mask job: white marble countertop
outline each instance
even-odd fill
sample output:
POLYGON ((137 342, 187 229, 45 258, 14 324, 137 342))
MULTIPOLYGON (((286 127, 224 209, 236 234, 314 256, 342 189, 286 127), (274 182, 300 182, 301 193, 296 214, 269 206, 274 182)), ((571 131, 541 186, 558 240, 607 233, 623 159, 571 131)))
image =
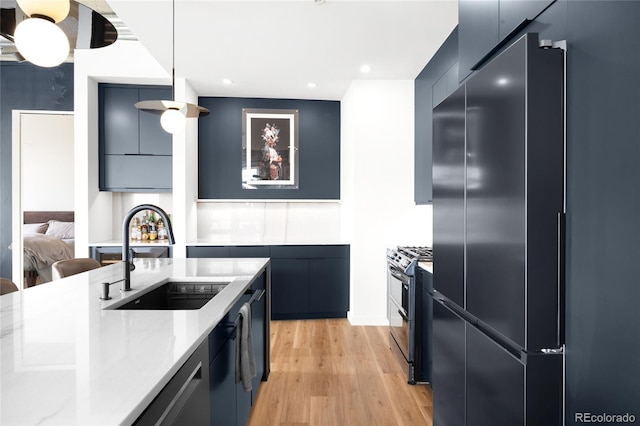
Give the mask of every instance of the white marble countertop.
POLYGON ((121 293, 119 283, 111 286, 112 301, 99 300, 101 282, 112 282, 122 277, 122 264, 111 265, 0 297, 0 425, 106 425, 131 424, 142 412, 250 285, 254 278, 270 261, 266 258, 253 259, 136 259, 136 268, 131 274, 131 292, 121 293), (205 281, 211 277, 232 279, 229 285, 201 309, 176 311, 110 310, 105 308, 114 307, 134 298, 143 290, 155 287, 172 278, 205 281))

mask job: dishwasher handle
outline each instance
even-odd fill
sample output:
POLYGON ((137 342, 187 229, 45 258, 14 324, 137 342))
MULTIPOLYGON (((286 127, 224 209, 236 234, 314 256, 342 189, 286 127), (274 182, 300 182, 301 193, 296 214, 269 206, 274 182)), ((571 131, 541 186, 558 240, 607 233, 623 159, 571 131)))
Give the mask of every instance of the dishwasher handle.
POLYGON ((164 411, 156 423, 156 426, 166 424, 173 424, 176 418, 183 408, 202 380, 202 362, 199 362, 191 374, 189 375, 184 383, 169 403, 164 411))

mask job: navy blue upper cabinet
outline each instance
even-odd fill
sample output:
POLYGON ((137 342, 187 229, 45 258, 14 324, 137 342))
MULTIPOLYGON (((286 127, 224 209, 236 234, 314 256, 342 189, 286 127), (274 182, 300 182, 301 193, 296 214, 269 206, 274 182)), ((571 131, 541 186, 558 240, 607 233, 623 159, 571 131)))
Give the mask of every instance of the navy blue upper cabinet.
MULTIPOLYGON (((160 123, 160 117, 159 115, 146 112, 138 111, 139 119, 139 146, 140 154, 157 155, 172 155, 172 136, 163 129, 160 123)), ((171 99, 171 89, 163 87, 152 87, 150 88, 139 88, 139 101, 152 100, 171 99)))
POLYGON ((458 88, 458 28, 456 27, 417 77, 414 84, 415 90, 415 127, 414 200, 416 204, 428 204, 432 202, 432 113, 433 107, 458 88))
POLYGON ((102 129, 101 133, 104 135, 104 155, 124 155, 139 154, 138 139, 138 112, 135 108, 135 103, 138 102, 138 88, 134 87, 130 88, 120 87, 103 87, 101 92, 102 96, 101 102, 103 119, 100 125, 102 129))
POLYGON ((157 86, 139 86, 112 84, 99 84, 99 142, 100 170, 99 180, 100 190, 126 192, 163 192, 170 191, 172 187, 172 136, 162 129, 159 115, 138 111, 134 104, 141 100, 164 99, 171 99, 171 88, 157 86))
POLYGON ((463 81, 472 71, 480 67, 482 63, 509 41, 511 37, 517 33, 556 0, 459 0, 459 60, 460 64, 459 81, 463 81))

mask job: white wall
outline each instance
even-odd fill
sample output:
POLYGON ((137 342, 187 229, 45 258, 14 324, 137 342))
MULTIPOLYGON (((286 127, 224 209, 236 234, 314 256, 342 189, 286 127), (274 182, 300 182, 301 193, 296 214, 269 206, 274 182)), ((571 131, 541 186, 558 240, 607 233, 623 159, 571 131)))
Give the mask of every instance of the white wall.
POLYGON ((110 46, 99 49, 80 49, 75 51, 74 62, 75 155, 76 161, 75 173, 76 249, 76 257, 87 257, 89 243, 111 240, 114 235, 119 235, 119 226, 114 225, 116 212, 123 207, 120 199, 114 203, 112 192, 99 192, 98 187, 98 82, 137 84, 171 84, 171 77, 146 50, 140 43, 120 40, 110 46), (101 226, 89 226, 99 222, 101 226))
POLYGON ((431 206, 415 206, 413 201, 414 177, 414 84, 413 80, 401 81, 362 81, 353 82, 342 101, 341 163, 342 185, 342 231, 344 239, 351 242, 351 309, 348 316, 351 324, 376 325, 386 324, 386 249, 400 245, 432 245, 431 206))
POLYGON ((20 125, 21 143, 21 195, 23 211, 74 211, 74 118, 72 114, 25 113, 21 115, 20 125))

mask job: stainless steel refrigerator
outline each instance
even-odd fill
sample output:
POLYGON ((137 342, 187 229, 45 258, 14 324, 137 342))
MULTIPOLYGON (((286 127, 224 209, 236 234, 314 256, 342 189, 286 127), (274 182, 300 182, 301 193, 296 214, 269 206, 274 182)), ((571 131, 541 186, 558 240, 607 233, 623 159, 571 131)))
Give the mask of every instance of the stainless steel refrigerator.
POLYGON ((433 209, 434 221, 433 364, 434 426, 562 425, 563 342, 564 174, 564 52, 560 49, 539 47, 538 34, 527 34, 516 41, 471 77, 454 93, 433 109, 433 209))

